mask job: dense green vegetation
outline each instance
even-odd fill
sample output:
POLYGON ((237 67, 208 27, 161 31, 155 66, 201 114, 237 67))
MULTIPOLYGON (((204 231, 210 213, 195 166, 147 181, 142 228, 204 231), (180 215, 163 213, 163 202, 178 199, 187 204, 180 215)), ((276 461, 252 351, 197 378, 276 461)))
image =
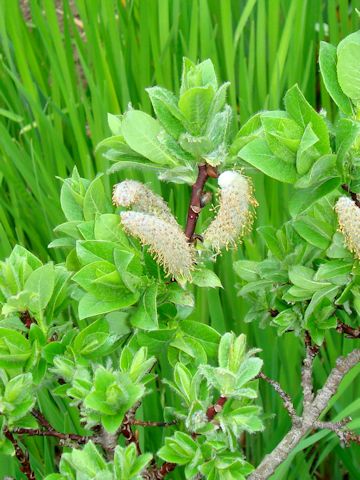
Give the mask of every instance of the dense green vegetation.
MULTIPOLYGON (((337 107, 328 94, 319 74, 318 57, 320 40, 325 40, 335 45, 348 34, 359 29, 360 22, 355 10, 356 2, 338 1, 250 0, 241 2, 200 0, 114 2, 109 0, 65 2, 58 5, 53 0, 33 1, 25 8, 3 0, 0 9, 1 67, 0 74, 0 176, 2 191, 0 198, 0 258, 7 257, 15 244, 21 244, 35 254, 40 261, 17 251, 19 257, 26 257, 33 270, 46 268, 47 260, 64 261, 67 250, 47 247, 54 238, 53 229, 71 216, 60 202, 60 190, 80 185, 98 192, 97 181, 90 184, 96 174, 106 172, 112 162, 104 156, 104 146, 96 148, 116 127, 116 117, 111 117, 108 126, 108 112, 114 115, 124 113, 130 101, 134 108, 153 114, 146 87, 157 85, 179 92, 183 56, 193 61, 211 59, 220 83, 230 81, 227 100, 233 110, 238 128, 258 111, 282 109, 285 92, 296 83, 310 104, 326 110, 330 121, 338 117, 337 107), (61 181, 72 174, 73 182, 61 181)), ((251 276, 239 279, 233 268, 234 261, 262 262, 267 256, 267 237, 274 235, 273 231, 255 230, 259 226, 280 227, 301 205, 289 212, 289 200, 294 197, 294 188, 266 176, 254 169, 247 169, 253 180, 258 206, 254 231, 237 251, 224 252, 213 267, 225 288, 221 289, 198 288, 195 292, 195 307, 185 321, 209 325, 222 335, 227 331, 246 334, 248 346, 260 348, 266 374, 280 382, 284 390, 292 394, 296 408, 300 401, 300 369, 303 352, 302 340, 291 334, 281 336, 265 322, 264 328, 259 328, 259 322, 250 323, 253 300, 239 295, 239 282, 256 280, 251 276)), ((337 438, 327 430, 310 435, 298 445, 296 455, 282 465, 274 478, 342 478, 347 471, 350 479, 356 479, 359 468, 359 446, 342 449, 337 438)), ((255 465, 277 445, 289 428, 290 421, 281 401, 268 384, 260 384, 260 399, 263 412, 275 415, 264 419, 265 430, 260 434, 245 436, 244 449, 248 460, 255 465)), ((147 182, 166 199, 180 224, 185 225, 189 194, 188 185, 161 183, 153 172, 129 168, 101 178, 104 188, 101 213, 107 215, 114 211, 110 205, 111 186, 125 177, 147 182)), ((37 402, 45 416, 55 428, 81 433, 77 411, 67 406, 68 401, 43 390, 37 402)), ((322 385, 337 357, 352 350, 357 340, 345 339, 333 330, 324 329, 326 348, 314 361, 315 386, 322 385)), ((359 365, 352 370, 331 403, 331 418, 353 416, 355 429, 358 425, 360 386, 354 380, 359 371, 359 365)), ((37 471, 45 475, 54 471, 54 440, 30 438, 26 443, 37 471)), ((145 397, 142 414, 147 419, 162 420, 163 406, 156 394, 145 397)), ((140 440, 154 453, 164 442, 164 429, 152 428, 143 432, 140 440)), ((1 456, 0 475, 20 478, 16 461, 1 456)), ((50 284, 67 275, 61 266, 49 273, 50 284)), ((201 214, 198 224, 201 231, 212 213, 207 209, 201 214)), ((165 361, 162 365, 164 377, 172 378, 165 361)), ((32 342, 43 342, 40 332, 34 332, 32 342)), ((106 231, 104 223, 114 224, 109 215, 98 228, 106 231)), ((91 219, 92 212, 89 206, 84 223, 91 219)), ((175 469, 173 478, 183 478, 175 469)), ((51 290, 43 310, 50 302, 51 290)), ((332 211, 327 218, 334 223, 332 211)), ((236 271, 241 276, 241 262, 236 271)))

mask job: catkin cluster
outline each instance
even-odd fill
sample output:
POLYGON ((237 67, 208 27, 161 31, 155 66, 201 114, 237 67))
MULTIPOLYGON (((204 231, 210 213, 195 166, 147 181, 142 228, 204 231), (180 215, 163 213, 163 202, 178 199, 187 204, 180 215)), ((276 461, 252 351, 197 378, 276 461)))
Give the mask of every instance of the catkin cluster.
POLYGON ((134 180, 126 180, 115 185, 113 189, 113 194, 112 198, 113 202, 116 206, 128 207, 132 207, 134 210, 155 215, 167 222, 177 226, 179 225, 170 210, 170 209, 162 197, 156 194, 143 184, 134 180))
POLYGON ((143 245, 149 246, 149 251, 164 268, 167 273, 178 279, 191 280, 191 272, 193 265, 193 247, 189 245, 184 234, 178 227, 171 224, 156 216, 134 211, 125 211, 120 213, 122 223, 124 228, 127 233, 138 238, 143 245))
POLYGON ((350 251, 354 253, 357 258, 360 259, 360 208, 355 204, 356 203, 347 196, 340 197, 335 205, 335 210, 337 214, 340 230, 344 235, 346 244, 350 251))
POLYGON ((204 234, 204 244, 209 247, 217 251, 235 245, 239 239, 251 225, 252 221, 252 217, 250 209, 250 205, 257 205, 252 195, 252 188, 248 178, 247 178, 240 173, 235 171, 225 171, 219 176, 218 181, 220 189, 219 209, 215 218, 210 224, 204 234))
POLYGON ((188 243, 184 234, 168 206, 161 197, 155 194, 142 183, 131 180, 127 180, 114 186, 113 201, 117 206, 132 207, 133 211, 124 211, 120 213, 121 221, 125 231, 140 240, 142 244, 149 247, 149 251, 163 267, 167 274, 180 281, 185 280, 191 280, 191 273, 194 263, 194 247, 188 243))

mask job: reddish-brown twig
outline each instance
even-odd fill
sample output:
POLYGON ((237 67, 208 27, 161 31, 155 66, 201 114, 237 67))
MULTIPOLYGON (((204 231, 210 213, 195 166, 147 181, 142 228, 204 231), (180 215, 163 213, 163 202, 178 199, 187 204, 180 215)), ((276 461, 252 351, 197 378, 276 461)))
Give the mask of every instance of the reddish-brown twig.
POLYGON ((197 222, 200 212, 204 205, 203 200, 204 194, 203 189, 205 184, 209 177, 217 178, 218 174, 216 169, 206 164, 200 164, 198 167, 198 176, 196 182, 193 184, 192 189, 190 202, 188 210, 187 219, 185 230, 185 235, 189 242, 193 242, 195 238, 195 230, 197 222))
POLYGON ((345 323, 338 319, 337 324, 336 331, 341 334, 346 334, 344 335, 348 338, 355 339, 359 339, 360 337, 360 327, 353 327, 345 323))
POLYGON ((17 441, 13 435, 9 430, 5 429, 4 432, 5 437, 11 442, 13 446, 15 451, 15 455, 20 464, 20 469, 22 473, 24 473, 28 480, 35 480, 35 475, 31 467, 28 453, 23 451, 19 445, 17 441))

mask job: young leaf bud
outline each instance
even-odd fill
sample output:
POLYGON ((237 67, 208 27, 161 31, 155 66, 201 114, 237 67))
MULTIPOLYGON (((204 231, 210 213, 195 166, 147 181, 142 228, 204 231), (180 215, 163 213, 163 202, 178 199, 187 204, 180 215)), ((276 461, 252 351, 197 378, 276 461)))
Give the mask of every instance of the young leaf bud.
POLYGON ((347 196, 340 197, 335 205, 335 210, 337 214, 340 230, 344 235, 346 244, 349 250, 360 260, 360 208, 355 204, 356 203, 347 196))
POLYGON ((171 224, 177 225, 177 221, 172 214, 168 206, 161 196, 154 193, 146 186, 138 181, 130 180, 126 180, 115 185, 113 189, 113 197, 112 195, 113 202, 116 206, 129 207, 133 207, 134 210, 155 215, 158 217, 171 224))
POLYGON ((216 217, 210 224, 204 234, 204 244, 218 251, 222 248, 234 245, 251 225, 252 221, 252 216, 250 210, 250 205, 256 205, 256 202, 252 196, 252 190, 248 179, 238 172, 234 171, 225 171, 219 176, 218 181, 220 189, 220 202, 218 211, 216 217))
POLYGON ((193 267, 194 255, 193 247, 187 242, 184 234, 178 225, 171 224, 156 216, 145 213, 132 211, 126 211, 120 213, 122 225, 127 233, 138 238, 144 246, 148 244, 150 252, 163 267, 166 272, 178 280, 191 280, 191 271, 193 267))

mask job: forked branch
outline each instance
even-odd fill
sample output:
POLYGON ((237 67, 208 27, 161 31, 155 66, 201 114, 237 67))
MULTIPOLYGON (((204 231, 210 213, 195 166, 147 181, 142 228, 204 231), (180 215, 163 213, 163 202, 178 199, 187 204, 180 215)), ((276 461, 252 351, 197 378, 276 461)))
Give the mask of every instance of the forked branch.
POLYGON ((304 407, 302 417, 297 417, 290 430, 282 440, 272 452, 266 456, 260 464, 248 478, 250 480, 266 480, 273 474, 278 466, 288 457, 291 452, 305 435, 313 428, 322 429, 329 429, 335 432, 346 447, 351 442, 360 443, 360 435, 348 430, 347 425, 350 419, 345 419, 340 422, 324 422, 320 420, 321 414, 328 404, 333 395, 337 392, 340 383, 346 374, 356 365, 360 362, 360 349, 356 349, 344 357, 338 359, 335 366, 329 375, 323 387, 314 398, 312 376, 312 364, 317 351, 309 342, 309 338, 306 338, 306 355, 302 375, 302 382, 304 393, 304 407))

